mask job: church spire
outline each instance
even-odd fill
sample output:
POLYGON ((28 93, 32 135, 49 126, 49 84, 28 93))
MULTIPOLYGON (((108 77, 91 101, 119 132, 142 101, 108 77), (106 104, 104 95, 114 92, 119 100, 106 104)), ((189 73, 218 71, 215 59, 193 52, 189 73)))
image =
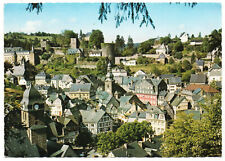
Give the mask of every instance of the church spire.
POLYGON ((111 80, 112 81, 113 80, 113 76, 112 71, 111 62, 109 61, 107 68, 106 80, 111 80))

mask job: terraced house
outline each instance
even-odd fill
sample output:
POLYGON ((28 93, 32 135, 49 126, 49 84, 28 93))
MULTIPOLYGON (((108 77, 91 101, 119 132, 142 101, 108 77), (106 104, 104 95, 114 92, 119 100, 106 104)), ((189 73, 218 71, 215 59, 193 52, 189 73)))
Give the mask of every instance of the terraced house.
POLYGON ((164 91, 167 91, 167 85, 164 80, 160 79, 141 79, 143 80, 139 80, 135 85, 135 92, 138 97, 143 103, 147 103, 148 102, 153 106, 157 106, 158 104, 160 93, 164 91))

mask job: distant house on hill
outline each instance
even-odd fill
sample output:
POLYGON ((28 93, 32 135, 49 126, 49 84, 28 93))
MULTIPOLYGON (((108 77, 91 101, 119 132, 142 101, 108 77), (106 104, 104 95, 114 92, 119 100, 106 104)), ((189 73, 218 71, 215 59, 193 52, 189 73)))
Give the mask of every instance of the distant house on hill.
POLYGON ((188 42, 188 37, 189 37, 187 33, 183 32, 180 37, 181 42, 183 43, 188 42))
POLYGON ((156 54, 160 55, 161 54, 169 54, 169 49, 167 45, 163 44, 161 44, 161 45, 157 47, 156 52, 156 54))
POLYGON ((201 72, 203 72, 204 68, 204 60, 196 60, 196 66, 199 70, 200 69, 201 72))

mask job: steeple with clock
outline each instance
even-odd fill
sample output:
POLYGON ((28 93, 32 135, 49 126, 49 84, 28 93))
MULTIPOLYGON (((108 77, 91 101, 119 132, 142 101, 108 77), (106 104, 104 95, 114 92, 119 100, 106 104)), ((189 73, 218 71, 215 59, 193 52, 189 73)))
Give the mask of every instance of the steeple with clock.
POLYGON ((44 153, 47 152, 47 146, 46 139, 47 141, 46 130, 46 126, 43 120, 44 120, 44 100, 39 92, 35 89, 33 85, 32 84, 24 91, 23 98, 20 104, 21 104, 21 121, 23 125, 27 128, 27 133, 28 137, 30 140, 31 144, 36 144, 36 145, 38 148, 40 153, 44 153))

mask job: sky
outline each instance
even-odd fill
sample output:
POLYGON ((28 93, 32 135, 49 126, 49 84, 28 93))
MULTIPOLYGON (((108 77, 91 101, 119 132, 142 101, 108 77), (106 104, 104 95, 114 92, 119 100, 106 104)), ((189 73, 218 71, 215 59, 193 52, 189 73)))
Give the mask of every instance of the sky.
POLYGON ((105 42, 115 42, 116 35, 122 35, 126 42, 130 35, 134 42, 137 43, 153 38, 170 35, 173 37, 178 36, 183 32, 187 32, 188 34, 198 36, 200 31, 202 36, 210 34, 213 30, 222 28, 221 3, 198 3, 194 8, 188 7, 183 4, 155 3, 146 3, 151 17, 155 26, 154 30, 151 25, 139 27, 141 21, 135 21, 134 25, 130 20, 124 21, 117 29, 114 18, 116 11, 116 3, 111 4, 112 12, 108 15, 107 20, 102 23, 98 20, 100 3, 43 3, 43 10, 38 14, 34 11, 32 12, 26 11, 27 3, 12 3, 4 4, 4 33, 11 32, 24 32, 28 33, 42 31, 52 33, 60 33, 66 29, 72 30, 77 33, 79 33, 81 29, 83 33, 91 32, 94 29, 98 29, 102 31, 104 36, 105 42))

